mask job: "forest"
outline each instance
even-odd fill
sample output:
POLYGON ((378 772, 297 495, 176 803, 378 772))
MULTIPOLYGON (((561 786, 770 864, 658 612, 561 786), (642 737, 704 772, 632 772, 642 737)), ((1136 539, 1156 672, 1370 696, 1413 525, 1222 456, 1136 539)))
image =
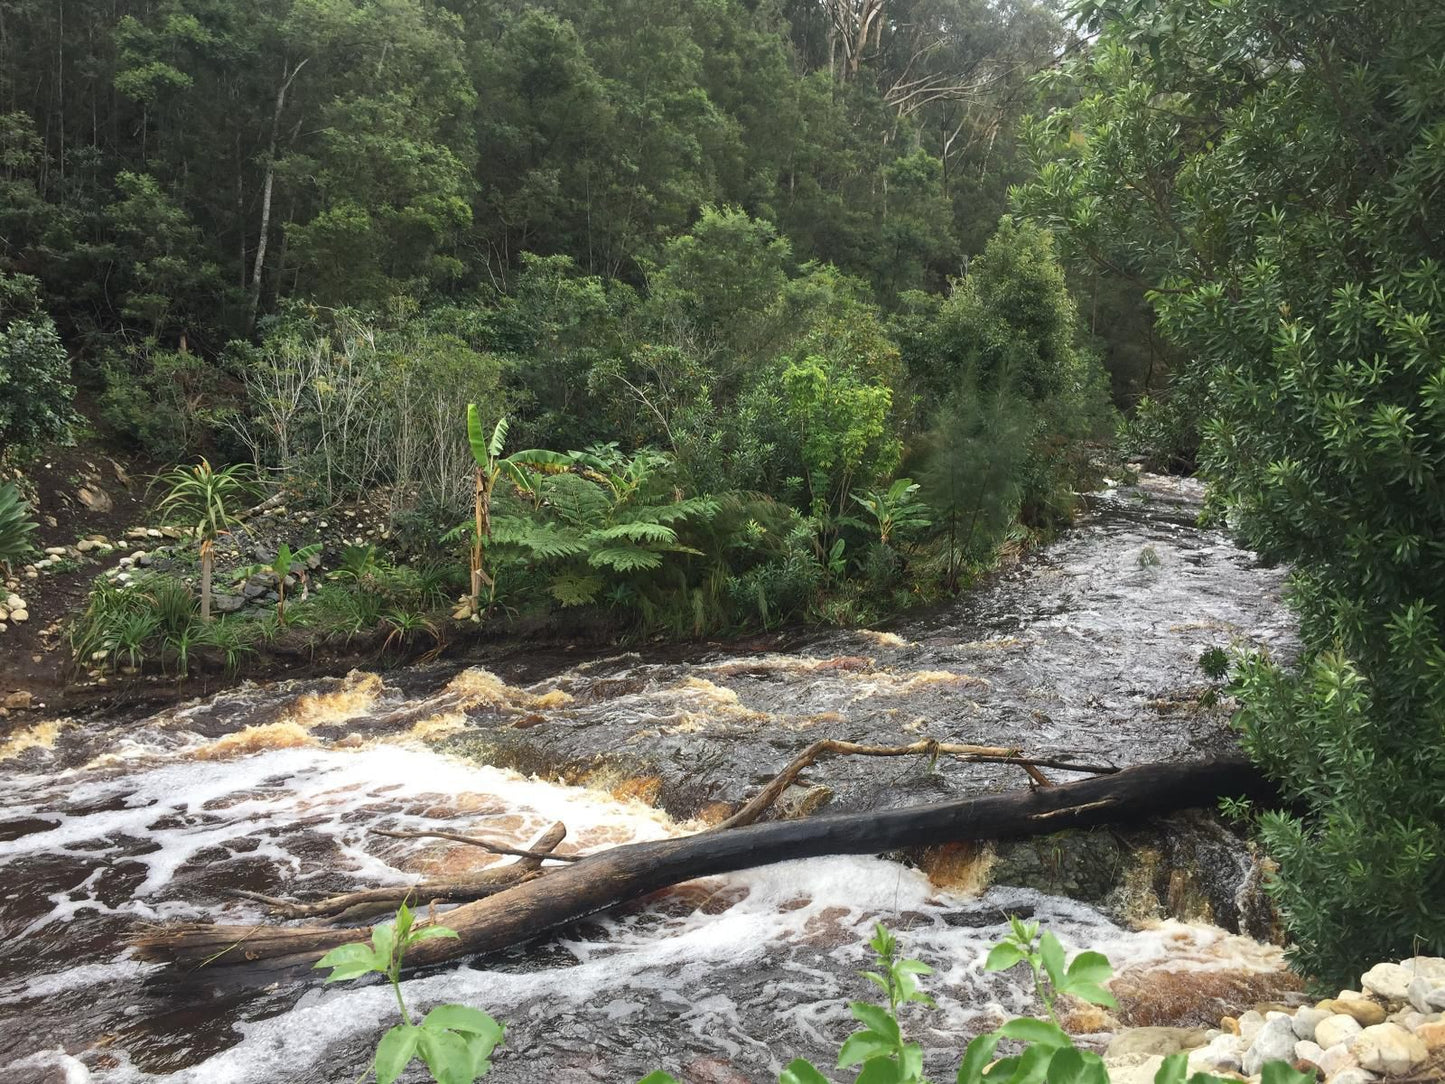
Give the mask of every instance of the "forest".
MULTIPOLYGON (((1272 867, 1267 884, 1296 973, 1336 988, 1379 961, 1445 953, 1445 8, 1427 0, 0 0, 0 567, 0 639, 35 661, 4 688, 90 689, 93 704, 145 682, 206 693, 244 676, 275 677, 297 657, 344 673, 365 650, 399 665, 510 638, 650 645, 875 625, 957 600, 1068 531, 1100 489, 1151 471, 1199 477, 1209 487, 1199 519, 1287 575, 1299 649, 1277 655, 1235 639, 1201 658, 1239 747, 1276 789, 1276 801, 1228 806, 1272 867), (131 501, 111 522, 56 515, 52 488, 78 456, 110 460, 131 501)), ((894 1019, 919 975, 881 929, 875 939, 894 1019)), ((874 1081, 922 1080, 900 1040, 882 1050, 874 1081)), ((1043 968, 1036 937, 1016 928, 1016 960, 1043 968)), ((403 950, 390 943, 372 968, 398 982, 403 950)), ((982 1079, 1041 1080, 1015 1065, 982 1079)))

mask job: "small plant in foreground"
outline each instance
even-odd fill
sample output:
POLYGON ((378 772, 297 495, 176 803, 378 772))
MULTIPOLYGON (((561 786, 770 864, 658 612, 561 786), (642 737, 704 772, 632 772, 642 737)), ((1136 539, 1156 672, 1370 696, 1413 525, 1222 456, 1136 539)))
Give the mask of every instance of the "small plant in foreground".
POLYGON ((1221 648, 1215 646, 1207 649, 1201 654, 1198 660, 1198 665, 1207 677, 1215 681, 1221 680, 1229 673, 1230 661, 1228 654, 1221 648))
POLYGON ((333 969, 326 983, 354 979, 373 972, 385 975, 394 992, 403 1022, 390 1028, 379 1042, 373 1061, 377 1084, 392 1084, 414 1058, 421 1057, 437 1084, 471 1084, 490 1070, 490 1055, 503 1036, 503 1027, 487 1014, 460 1004, 443 1004, 432 1009, 419 1025, 412 1023, 400 988, 400 974, 406 950, 421 941, 441 937, 457 938, 456 932, 442 925, 415 926, 416 914, 403 903, 392 922, 374 926, 370 943, 351 943, 329 951, 314 967, 333 969))

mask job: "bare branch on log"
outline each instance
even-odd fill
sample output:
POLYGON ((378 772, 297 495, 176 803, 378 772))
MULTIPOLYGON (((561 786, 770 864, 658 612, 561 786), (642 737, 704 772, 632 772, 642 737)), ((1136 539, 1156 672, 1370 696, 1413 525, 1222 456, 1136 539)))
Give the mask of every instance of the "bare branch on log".
POLYGON ((581 855, 559 855, 540 850, 530 850, 513 848, 475 837, 441 830, 392 830, 373 828, 372 834, 398 839, 441 838, 474 846, 499 855, 515 856, 522 858, 535 858, 543 861, 574 862, 581 860, 581 855))
POLYGON ((1110 774, 1119 770, 1116 766, 1077 765, 1067 760, 1028 758, 1017 748, 950 743, 924 740, 901 746, 874 746, 834 739, 821 739, 811 744, 753 798, 735 813, 714 827, 712 831, 726 830, 754 823, 796 781, 797 777, 823 754, 887 757, 921 755, 934 757, 949 756, 968 762, 1018 764, 1040 787, 1053 785, 1038 768, 1047 767, 1096 774, 1110 774))
MULTIPOLYGON (((408 899, 415 905, 443 902, 469 902, 481 899, 542 875, 540 870, 541 862, 554 856, 549 853, 565 838, 566 826, 558 821, 543 835, 533 850, 508 852, 523 856, 517 862, 484 870, 470 877, 381 887, 342 894, 307 903, 288 900, 247 890, 231 890, 230 895, 267 904, 273 914, 290 919, 334 916, 337 921, 355 920, 391 911, 408 899)), ((468 837, 456 837, 449 833, 416 832, 401 837, 439 835, 492 848, 468 837)))

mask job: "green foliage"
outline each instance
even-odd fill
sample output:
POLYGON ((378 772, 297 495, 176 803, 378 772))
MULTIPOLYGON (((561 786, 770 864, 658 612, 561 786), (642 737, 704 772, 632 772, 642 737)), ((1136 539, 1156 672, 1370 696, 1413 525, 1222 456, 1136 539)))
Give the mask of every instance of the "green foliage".
POLYGON ((436 1084, 469 1084, 489 1073, 491 1052, 502 1041, 504 1028, 487 1014, 460 1004, 441 1004, 429 1011, 420 1024, 413 1024, 401 992, 400 975, 406 953, 412 946, 436 938, 457 938, 456 932, 440 924, 416 925, 416 914, 403 902, 393 921, 372 927, 370 943, 350 943, 331 950, 313 966, 332 970, 325 982, 349 981, 374 972, 385 976, 393 989, 403 1022, 389 1029, 379 1042, 372 1063, 378 1084, 392 1084, 415 1058, 423 1060, 436 1084))
POLYGON ((277 595, 276 617, 278 625, 286 624, 286 602, 287 580, 294 575, 304 578, 310 560, 321 552, 322 545, 318 543, 307 545, 293 552, 288 543, 281 542, 273 561, 254 564, 238 571, 235 578, 239 581, 258 574, 268 574, 274 582, 277 595))
POLYGON ((66 438, 76 417, 71 405, 76 390, 69 384, 70 362, 53 322, 40 305, 37 280, 25 275, 9 275, 0 270, 0 447, 35 444, 66 438))
POLYGON ((8 482, 0 486, 0 562, 9 570, 13 570, 13 565, 27 556, 33 548, 28 536, 38 527, 32 518, 28 503, 22 499, 16 486, 8 482))
POLYGON ((204 457, 196 465, 188 467, 178 466, 158 476, 156 480, 165 490, 158 507, 166 522, 190 528, 203 543, 212 542, 232 525, 239 503, 255 496, 258 486, 254 472, 247 464, 235 464, 216 470, 204 457))
POLYGON ((1306 650, 1296 669, 1256 659, 1237 675, 1245 747, 1305 814, 1266 816, 1259 826, 1281 869, 1274 885, 1301 969, 1328 981, 1342 981, 1373 960, 1445 949, 1445 799, 1437 783, 1445 758, 1445 640, 1439 617, 1445 610, 1445 507, 1439 483, 1445 458, 1445 375, 1441 375, 1444 224, 1432 210, 1445 194, 1440 139, 1445 12, 1424 0, 1375 5, 1153 0, 1147 3, 1086 3, 1079 10, 1101 32, 1091 51, 1065 65, 1055 88, 1069 105, 1031 124, 1027 133, 1038 178, 1017 192, 1019 207, 1064 234, 1071 249, 1149 284, 1160 329, 1189 362, 1176 373, 1176 389, 1203 420, 1198 464, 1212 484, 1212 504, 1266 560, 1288 562, 1306 650))
POLYGON ((886 491, 871 490, 862 494, 853 494, 852 498, 873 519, 880 544, 888 545, 895 535, 913 534, 931 525, 928 505, 915 497, 921 487, 910 478, 900 478, 893 481, 886 491))
POLYGON ((1210 678, 1217 681, 1223 678, 1228 674, 1230 667, 1230 659, 1228 653, 1216 646, 1207 649, 1202 653, 1198 661, 1200 669, 1210 678))

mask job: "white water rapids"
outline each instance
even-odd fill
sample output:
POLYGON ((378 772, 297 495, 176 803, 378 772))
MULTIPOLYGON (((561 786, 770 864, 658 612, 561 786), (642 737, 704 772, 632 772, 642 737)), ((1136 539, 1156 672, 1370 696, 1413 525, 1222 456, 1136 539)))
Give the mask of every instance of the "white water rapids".
MULTIPOLYGON (((1277 603, 1279 579, 1217 536, 1190 526, 1177 514, 1097 518, 976 600, 885 635, 837 634, 778 655, 727 648, 675 659, 530 660, 506 680, 477 667, 398 680, 360 673, 335 681, 250 686, 136 721, 46 720, 0 743, 0 1081, 259 1083, 355 1081, 397 1006, 384 984, 292 982, 257 991, 214 971, 180 981, 130 957, 123 940, 141 924, 178 919, 261 920, 261 907, 226 895, 229 887, 305 897, 472 870, 499 860, 459 843, 377 837, 370 829, 446 828, 525 847, 557 820, 569 826, 562 850, 576 853, 696 830, 713 802, 733 802, 815 736, 987 739, 1027 707, 1047 744, 1144 760, 1219 744, 1219 719, 1158 706, 1187 703, 1200 644, 1284 645, 1288 632, 1277 603), (1145 651, 1154 657, 1131 667, 1129 690, 1104 677, 1084 690, 1085 652, 1145 651), (1172 577, 1118 590, 1142 544, 1155 547, 1172 577), (1114 712, 1107 732, 1091 735, 1078 720, 1114 712), (1045 680, 1058 652, 1076 653, 1055 685, 1045 680), (497 763, 545 771, 546 782, 497 763), (1088 579, 1111 560, 1121 573, 1088 579), (1100 604, 1101 589, 1132 602, 1100 604)), ((898 931, 907 951, 937 968, 925 983, 939 1005, 907 1016, 937 1078, 950 1078, 969 1036, 1035 1006, 1026 975, 983 973, 982 957, 1016 912, 1056 930, 1068 949, 1098 948, 1142 990, 1157 976, 1199 975, 1198 989, 1267 989, 1282 966, 1278 949, 1200 922, 1128 917, 1030 888, 986 887, 987 862, 963 879, 942 877, 885 856, 797 861, 692 883, 500 957, 432 968, 403 983, 414 1014, 447 1000, 483 1007, 509 1028, 489 1081, 631 1081, 662 1067, 695 1084, 770 1080, 797 1053, 827 1065, 850 1029, 846 1001, 866 997, 864 941, 877 920, 898 931)), ((838 764, 839 801, 858 809, 1019 782, 994 770, 838 764)), ((1072 1022, 1087 1036, 1109 1022, 1082 1012, 1072 1022)))

